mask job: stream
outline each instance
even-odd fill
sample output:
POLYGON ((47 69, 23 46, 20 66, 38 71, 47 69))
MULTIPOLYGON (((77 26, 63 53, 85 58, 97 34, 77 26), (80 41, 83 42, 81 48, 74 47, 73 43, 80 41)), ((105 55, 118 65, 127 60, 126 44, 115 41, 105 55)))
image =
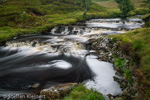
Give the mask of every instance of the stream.
POLYGON ((58 84, 65 83, 76 82, 80 83, 83 82, 87 88, 91 89, 92 88, 96 90, 104 95, 110 94, 114 95, 118 95, 122 93, 122 91, 118 83, 114 81, 113 76, 116 76, 115 71, 112 64, 108 62, 99 61, 96 55, 92 54, 96 51, 91 50, 89 40, 98 38, 102 36, 105 36, 113 34, 120 34, 134 29, 139 28, 144 24, 139 15, 135 17, 124 20, 119 18, 109 19, 92 19, 85 22, 85 25, 58 26, 53 28, 48 34, 44 35, 27 35, 16 37, 9 41, 7 41, 5 46, 0 46, 0 98, 4 95, 11 94, 21 94, 36 93, 42 89, 58 84))

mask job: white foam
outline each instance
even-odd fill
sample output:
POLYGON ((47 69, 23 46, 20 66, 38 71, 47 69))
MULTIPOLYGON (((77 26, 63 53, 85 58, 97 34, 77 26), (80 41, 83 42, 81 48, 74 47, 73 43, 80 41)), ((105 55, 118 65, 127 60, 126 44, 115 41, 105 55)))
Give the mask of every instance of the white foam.
POLYGON ((93 72, 97 75, 96 76, 94 79, 95 79, 95 83, 94 81, 88 81, 85 85, 87 88, 92 89, 90 88, 96 89, 96 90, 104 95, 110 94, 115 95, 121 94, 122 92, 122 91, 118 83, 114 81, 113 76, 115 76, 115 70, 113 69, 113 65, 109 63, 100 61, 96 59, 91 58, 93 57, 88 56, 86 59, 88 64, 93 72))
POLYGON ((68 69, 72 67, 73 66, 69 63, 65 61, 61 60, 55 60, 51 62, 55 63, 51 65, 53 66, 54 64, 55 67, 64 69, 68 69))

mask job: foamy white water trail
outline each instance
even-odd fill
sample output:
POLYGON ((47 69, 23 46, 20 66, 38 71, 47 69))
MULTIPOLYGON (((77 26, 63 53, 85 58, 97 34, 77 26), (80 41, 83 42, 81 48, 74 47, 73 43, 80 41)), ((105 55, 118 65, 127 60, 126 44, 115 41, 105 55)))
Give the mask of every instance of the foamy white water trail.
POLYGON ((86 86, 90 89, 96 89, 96 90, 104 95, 110 94, 115 95, 121 94, 122 92, 122 91, 118 83, 114 81, 113 77, 116 76, 115 73, 114 68, 113 70, 113 65, 111 63, 100 61, 96 59, 91 57, 92 56, 88 56, 87 59, 88 64, 93 72, 95 72, 96 76, 94 78, 95 81, 89 81, 84 85, 86 86))

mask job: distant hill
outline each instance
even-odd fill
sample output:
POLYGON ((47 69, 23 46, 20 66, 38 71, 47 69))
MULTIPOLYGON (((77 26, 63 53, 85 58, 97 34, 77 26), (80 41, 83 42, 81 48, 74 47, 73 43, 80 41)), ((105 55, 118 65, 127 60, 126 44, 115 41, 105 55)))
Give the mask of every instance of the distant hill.
MULTIPOLYGON (((118 5, 117 4, 115 1, 116 0, 94 0, 92 1, 96 2, 101 6, 107 7, 110 8, 117 8, 118 5)), ((132 2, 135 6, 136 7, 141 8, 141 5, 143 0, 131 0, 132 2)))

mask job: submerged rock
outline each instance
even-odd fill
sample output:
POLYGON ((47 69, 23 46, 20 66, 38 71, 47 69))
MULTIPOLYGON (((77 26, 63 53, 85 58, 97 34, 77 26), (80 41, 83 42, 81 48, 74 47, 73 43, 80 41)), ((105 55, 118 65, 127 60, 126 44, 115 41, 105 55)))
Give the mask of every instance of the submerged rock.
POLYGON ((40 95, 45 95, 46 99, 50 100, 53 99, 58 99, 62 98, 71 91, 71 89, 77 85, 77 83, 65 83, 67 84, 62 84, 56 85, 46 89, 43 89, 40 93, 40 95))
POLYGON ((32 85, 32 88, 37 88, 41 85, 38 83, 36 83, 32 85))

